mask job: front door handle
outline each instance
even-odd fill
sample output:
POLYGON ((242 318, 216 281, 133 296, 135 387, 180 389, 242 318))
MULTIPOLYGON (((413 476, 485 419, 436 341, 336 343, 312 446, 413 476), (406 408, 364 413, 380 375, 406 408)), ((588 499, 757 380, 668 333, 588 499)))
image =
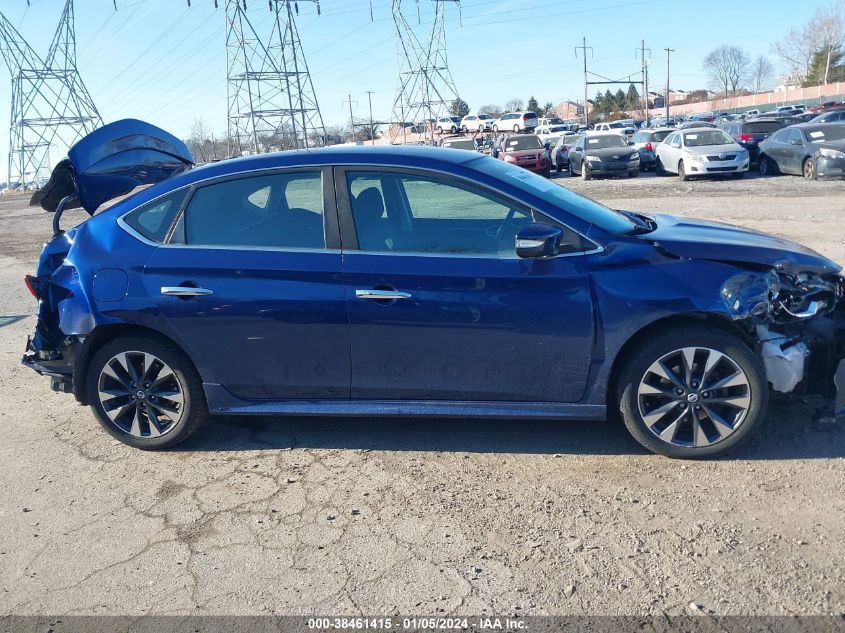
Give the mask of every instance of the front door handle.
POLYGON ((167 296, 188 297, 205 296, 214 294, 212 290, 203 288, 187 286, 178 286, 174 287, 161 287, 161 294, 167 296))
POLYGON ((411 293, 395 290, 369 289, 356 289, 355 292, 356 299, 384 300, 391 301, 401 299, 408 299, 412 297, 411 293))

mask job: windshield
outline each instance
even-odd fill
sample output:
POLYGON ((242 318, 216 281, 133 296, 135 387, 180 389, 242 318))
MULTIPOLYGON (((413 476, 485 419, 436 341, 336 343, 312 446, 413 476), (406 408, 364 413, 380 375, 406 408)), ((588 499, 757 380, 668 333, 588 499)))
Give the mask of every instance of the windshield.
POLYGON ((475 150, 476 148, 475 141, 468 139, 460 139, 458 140, 444 141, 443 147, 445 147, 468 150, 475 150))
POLYGON ((651 139, 653 143, 659 143, 663 141, 671 132, 671 130, 665 130, 667 131, 653 132, 651 139))
POLYGON ((494 178, 498 178, 540 199, 554 207, 570 213, 584 221, 595 225, 609 232, 621 234, 630 232, 636 228, 636 224, 621 214, 592 200, 573 193, 562 186, 541 176, 520 167, 488 157, 479 157, 478 162, 473 160, 472 165, 494 178))
POLYGON ((490 115, 484 114, 480 114, 482 115, 478 115, 478 119, 483 120, 492 120, 492 118, 490 115))
POLYGON ((845 126, 835 125, 827 125, 823 127, 805 129, 804 131, 808 139, 812 142, 837 141, 845 140, 845 126))
POLYGON ((543 146, 538 137, 532 135, 530 136, 521 136, 509 138, 506 142, 506 151, 515 151, 537 149, 541 149, 543 146))
POLYGON ((566 126, 564 125, 553 125, 548 128, 548 129, 550 133, 561 132, 567 131, 566 130, 566 126))
POLYGON ((587 149, 599 149, 628 147, 627 142, 620 136, 608 134, 603 136, 589 137, 586 140, 586 145, 587 149))
POLYGON ((758 122, 747 123, 743 125, 743 132, 751 134, 770 134, 782 128, 781 123, 774 121, 760 121, 758 122))
POLYGON ((717 129, 710 130, 708 129, 684 134, 684 142, 687 147, 711 146, 733 144, 733 140, 722 131, 717 129))

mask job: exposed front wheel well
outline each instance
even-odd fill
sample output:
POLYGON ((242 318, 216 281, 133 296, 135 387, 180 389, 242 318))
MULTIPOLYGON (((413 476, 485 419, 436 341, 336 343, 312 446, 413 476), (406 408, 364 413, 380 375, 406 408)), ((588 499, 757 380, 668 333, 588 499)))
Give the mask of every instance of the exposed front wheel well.
POLYGON ((77 401, 84 406, 89 404, 85 382, 90 362, 99 349, 114 339, 135 336, 144 336, 175 346, 190 359, 190 355, 175 341, 169 337, 155 330, 143 326, 128 324, 111 324, 100 326, 94 329, 92 333, 85 337, 82 349, 75 359, 73 370, 73 393, 77 401))

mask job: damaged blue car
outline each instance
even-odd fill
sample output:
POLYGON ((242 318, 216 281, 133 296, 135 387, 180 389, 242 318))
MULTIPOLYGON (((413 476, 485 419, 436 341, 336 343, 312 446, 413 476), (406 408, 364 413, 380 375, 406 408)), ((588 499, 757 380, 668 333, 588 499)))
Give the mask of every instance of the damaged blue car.
POLYGON ((427 147, 338 147, 249 156, 195 168, 186 146, 172 135, 141 121, 125 120, 105 126, 78 142, 34 201, 54 213, 54 233, 27 285, 39 303, 38 321, 22 362, 91 409, 103 428, 118 440, 141 449, 171 448, 198 430, 209 415, 459 416, 605 419, 618 414, 634 438, 650 451, 678 458, 710 458, 735 448, 761 426, 771 390, 817 401, 820 416, 841 413, 834 377, 843 356, 843 282, 838 265, 810 249, 781 238, 723 224, 610 209, 522 169, 479 154, 427 147), (75 228, 61 230, 61 212, 76 205, 93 215, 75 228))

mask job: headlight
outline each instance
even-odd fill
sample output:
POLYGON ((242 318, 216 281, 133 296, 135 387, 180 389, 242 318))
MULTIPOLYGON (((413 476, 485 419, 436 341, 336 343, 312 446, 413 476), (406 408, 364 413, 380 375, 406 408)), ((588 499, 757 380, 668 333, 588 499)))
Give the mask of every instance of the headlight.
POLYGON ((504 158, 505 162, 515 162, 515 159, 513 155, 507 154, 506 154, 504 158))
POLYGON ((640 159, 639 153, 635 151, 635 153, 629 156, 628 158, 629 162, 638 162, 640 159))
POLYGON ((601 158, 595 156, 588 155, 585 157, 587 161, 592 162, 601 162, 601 158))
POLYGON ((825 158, 840 159, 845 158, 845 152, 837 150, 823 148, 819 150, 819 154, 825 158))

